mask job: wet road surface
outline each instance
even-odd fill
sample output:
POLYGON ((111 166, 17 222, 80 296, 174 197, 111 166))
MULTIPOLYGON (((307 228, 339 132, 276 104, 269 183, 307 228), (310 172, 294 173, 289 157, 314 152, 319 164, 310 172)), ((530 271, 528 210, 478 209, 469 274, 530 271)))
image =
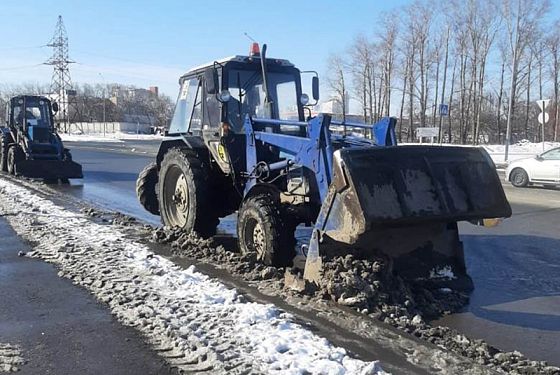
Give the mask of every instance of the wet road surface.
POLYGON ((495 228, 483 228, 461 223, 460 229, 465 248, 467 268, 476 286, 466 312, 445 317, 437 322, 467 333, 472 337, 484 339, 503 350, 520 350, 532 359, 545 361, 560 366, 560 191, 535 187, 520 189, 505 184, 505 190, 513 210, 513 216, 495 228))
MULTIPOLYGON (((513 216, 496 228, 484 228, 461 223, 460 230, 464 244, 467 267, 475 285, 470 304, 465 312, 445 317, 437 322, 457 329, 473 338, 481 338, 503 350, 519 350, 534 360, 545 360, 554 365, 560 364, 560 190, 537 188, 516 189, 504 182, 504 187, 513 209, 513 216)), ((71 186, 59 186, 58 188, 101 206, 126 213, 152 224, 159 224, 159 217, 146 213, 135 198, 135 182, 138 172, 154 158, 159 142, 128 142, 108 145, 109 149, 104 149, 104 144, 68 142, 76 161, 82 163, 85 177, 84 181, 73 180, 71 186)), ((222 219, 221 232, 233 232, 234 219, 222 219)))

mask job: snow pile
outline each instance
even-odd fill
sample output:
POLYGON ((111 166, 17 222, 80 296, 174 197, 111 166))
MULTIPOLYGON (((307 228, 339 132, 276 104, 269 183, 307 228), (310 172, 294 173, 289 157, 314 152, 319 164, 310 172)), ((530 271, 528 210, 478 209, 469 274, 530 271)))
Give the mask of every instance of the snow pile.
MULTIPOLYGON (((291 298, 295 295, 305 297, 294 301, 299 306, 309 305, 310 310, 323 316, 343 314, 331 305, 323 306, 320 301, 331 300, 340 305, 358 310, 364 318, 351 317, 354 324, 350 330, 364 337, 372 337, 383 342, 383 336, 365 317, 377 319, 433 344, 488 368, 490 372, 514 374, 538 374, 560 375, 560 369, 541 361, 531 361, 524 357, 501 351, 481 340, 463 339, 459 332, 451 328, 431 325, 424 320, 458 311, 468 302, 468 296, 450 288, 426 288, 427 285, 407 282, 393 272, 390 259, 381 254, 369 254, 367 259, 360 259, 350 255, 335 258, 323 264, 322 282, 318 290, 303 280, 301 272, 295 269, 285 269, 265 266, 257 261, 253 253, 244 255, 227 250, 223 245, 216 245, 212 239, 201 239, 194 235, 160 228, 153 232, 153 241, 170 244, 173 253, 177 256, 196 259, 204 263, 218 265, 237 277, 258 285, 274 295, 291 298)), ((420 360, 422 349, 408 342, 402 345, 402 351, 415 353, 408 359, 415 363, 429 363, 430 373, 436 373, 435 368, 441 369, 442 373, 485 373, 483 368, 476 368, 469 372, 461 365, 454 367, 442 361, 442 353, 432 352, 427 359, 420 360)), ((432 271, 435 275, 451 278, 457 277, 450 268, 443 267, 432 271)), ((395 343, 395 337, 391 336, 388 340, 395 343)))
MULTIPOLYGON (((515 160, 533 157, 553 148, 560 147, 560 142, 544 142, 534 143, 524 140, 509 146, 508 155, 508 161, 511 162, 515 160)), ((479 145, 486 150, 496 165, 500 166, 507 165, 505 161, 505 145, 491 144, 486 145, 479 145)), ((447 147, 445 146, 464 147, 480 147, 469 145, 449 144, 445 143, 441 144, 437 143, 431 144, 422 144, 424 145, 429 145, 447 147)), ((419 145, 419 143, 400 143, 400 145, 419 145)))
POLYGON ((101 133, 90 134, 72 133, 71 134, 59 133, 59 135, 64 142, 102 142, 121 143, 125 140, 161 140, 163 137, 160 135, 127 133, 117 132, 115 133, 106 133, 105 135, 101 133))
POLYGON ((446 266, 439 268, 435 268, 431 270, 430 271, 430 276, 428 276, 432 279, 455 279, 456 277, 453 272, 450 266, 446 266))
MULTIPOLYGON (((530 158, 556 147, 560 147, 560 142, 546 142, 534 143, 524 140, 509 146, 508 155, 508 161, 510 162, 525 158, 530 158)), ((496 164, 508 164, 504 161, 505 155, 505 145, 484 145, 484 147, 496 164)))
POLYGON ((215 373, 279 373, 384 374, 378 362, 366 362, 351 358, 344 349, 339 348, 292 321, 292 317, 271 305, 248 302, 233 290, 191 268, 182 269, 168 260, 150 252, 146 246, 130 240, 115 226, 98 224, 87 219, 87 215, 71 212, 8 181, 0 179, 0 205, 16 232, 28 240, 38 244, 30 255, 42 258, 57 265, 60 270, 59 274, 88 289, 109 306, 120 321, 141 331, 160 354, 182 371, 211 371, 215 373))
POLYGON ((21 356, 20 351, 20 347, 4 343, 0 343, 0 372, 15 372, 19 370, 19 366, 23 365, 25 362, 21 356))
MULTIPOLYGON (((520 154, 524 153, 529 154, 535 155, 551 149, 553 148, 560 147, 560 142, 544 142, 535 143, 524 140, 514 144, 510 145, 509 152, 520 154)), ((490 153, 505 153, 505 145, 497 145, 484 145, 483 147, 490 153)))

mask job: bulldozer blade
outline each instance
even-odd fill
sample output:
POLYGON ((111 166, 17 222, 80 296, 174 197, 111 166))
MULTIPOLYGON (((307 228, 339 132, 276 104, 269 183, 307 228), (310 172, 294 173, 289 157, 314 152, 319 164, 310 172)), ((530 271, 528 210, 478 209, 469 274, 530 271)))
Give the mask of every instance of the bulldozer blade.
POLYGON ((466 285, 471 283, 466 273, 462 245, 458 237, 457 221, 478 221, 511 216, 511 209, 506 198, 494 165, 486 151, 481 148, 466 147, 412 146, 398 146, 378 148, 350 148, 336 151, 333 160, 334 177, 320 212, 310 244, 306 264, 305 277, 319 283, 322 259, 349 253, 359 253, 363 255, 375 250, 381 251, 393 259, 395 269, 406 278, 435 280, 444 268, 457 279, 465 275, 466 285))
POLYGON ((55 179, 83 178, 82 167, 81 165, 73 161, 51 160, 45 160, 35 159, 33 160, 28 160, 18 161, 15 166, 16 175, 31 178, 55 179))

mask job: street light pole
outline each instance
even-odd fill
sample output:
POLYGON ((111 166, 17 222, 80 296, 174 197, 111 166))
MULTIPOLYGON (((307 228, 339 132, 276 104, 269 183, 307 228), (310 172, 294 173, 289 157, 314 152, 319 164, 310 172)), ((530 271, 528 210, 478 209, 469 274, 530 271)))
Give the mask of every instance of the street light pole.
POLYGON ((99 74, 102 79, 104 83, 103 92, 103 136, 106 137, 106 87, 105 80, 102 74, 100 72, 99 74))

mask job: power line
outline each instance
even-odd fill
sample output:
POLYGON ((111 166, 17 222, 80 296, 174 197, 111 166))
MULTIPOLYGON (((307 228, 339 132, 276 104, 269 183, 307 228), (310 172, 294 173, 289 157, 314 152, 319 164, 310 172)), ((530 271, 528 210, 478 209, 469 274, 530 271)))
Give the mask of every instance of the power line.
POLYGON ((41 49, 49 46, 47 45, 41 45, 37 46, 27 46, 9 47, 0 47, 0 51, 4 51, 21 50, 22 50, 41 49))
POLYGON ((72 101, 71 98, 75 98, 75 95, 68 95, 75 93, 72 89, 72 83, 69 69, 69 65, 76 62, 69 59, 68 36, 61 16, 59 14, 53 37, 47 46, 53 48, 53 55, 43 64, 53 66, 53 72, 50 90, 52 95, 56 95, 58 99, 61 110, 59 111, 58 118, 64 122, 65 126, 69 119, 70 107, 72 101))
POLYGON ((16 70, 33 68, 45 65, 43 64, 35 64, 33 65, 27 65, 8 67, 0 67, 0 71, 5 71, 16 70))

